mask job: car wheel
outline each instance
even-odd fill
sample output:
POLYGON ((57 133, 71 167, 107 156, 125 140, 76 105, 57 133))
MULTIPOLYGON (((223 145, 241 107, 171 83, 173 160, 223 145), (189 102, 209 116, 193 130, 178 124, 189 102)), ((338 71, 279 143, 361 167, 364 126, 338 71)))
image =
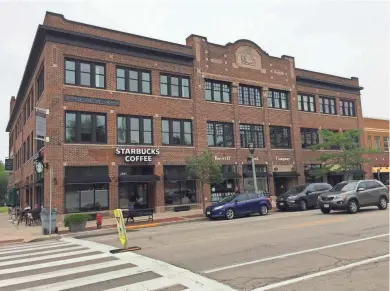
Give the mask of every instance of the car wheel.
POLYGON ((357 213, 358 211, 358 207, 359 209, 357 201, 355 199, 348 201, 348 213, 353 214, 357 213))
POLYGON ((234 219, 235 215, 234 210, 230 208, 228 210, 227 208, 225 215, 226 219, 230 220, 233 219, 234 219))
POLYGON ((259 214, 262 216, 264 216, 268 214, 268 207, 265 205, 261 205, 259 210, 259 214))
POLYGON ((302 211, 306 211, 307 209, 307 202, 305 200, 301 200, 299 203, 299 209, 302 211))
POLYGON ((381 197, 379 203, 378 207, 380 210, 384 210, 387 209, 387 199, 385 197, 381 197))
POLYGON ((321 208, 321 212, 324 214, 329 214, 331 210, 329 209, 321 208))

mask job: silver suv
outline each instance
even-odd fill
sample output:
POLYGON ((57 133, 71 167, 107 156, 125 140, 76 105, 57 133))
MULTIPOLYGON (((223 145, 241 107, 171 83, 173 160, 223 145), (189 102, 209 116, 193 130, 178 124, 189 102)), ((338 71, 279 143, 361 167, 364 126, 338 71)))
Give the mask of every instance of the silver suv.
POLYGON ((327 214, 332 210, 346 210, 350 213, 356 213, 361 207, 372 206, 376 206, 381 210, 386 210, 389 199, 389 193, 387 187, 381 182, 377 180, 359 180, 357 181, 345 181, 336 185, 328 192, 318 196, 318 205, 322 212, 322 213, 327 214))

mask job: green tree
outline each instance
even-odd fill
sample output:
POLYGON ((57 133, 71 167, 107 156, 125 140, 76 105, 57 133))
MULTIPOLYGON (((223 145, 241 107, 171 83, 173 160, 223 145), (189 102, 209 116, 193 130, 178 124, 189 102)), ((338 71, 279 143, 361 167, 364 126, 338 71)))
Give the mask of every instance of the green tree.
POLYGON ((321 162, 324 164, 319 168, 310 171, 311 176, 319 177, 327 174, 332 171, 343 172, 346 180, 350 179, 352 176, 352 171, 362 164, 367 162, 368 160, 363 157, 363 154, 371 152, 359 146, 359 138, 361 134, 360 130, 349 130, 341 132, 333 132, 325 129, 319 132, 322 137, 323 141, 324 142, 311 146, 312 151, 322 150, 339 149, 338 151, 326 152, 321 154, 316 160, 321 162))
POLYGON ((7 187, 8 183, 9 174, 5 169, 4 165, 2 161, 0 161, 0 205, 4 205, 5 200, 6 196, 7 187))
POLYGON ((186 159, 187 164, 186 169, 188 172, 196 176, 200 185, 200 191, 202 203, 203 211, 205 210, 204 195, 204 186, 207 184, 214 184, 221 183, 222 179, 222 173, 221 166, 214 161, 213 156, 208 150, 204 150, 201 155, 193 156, 186 159))

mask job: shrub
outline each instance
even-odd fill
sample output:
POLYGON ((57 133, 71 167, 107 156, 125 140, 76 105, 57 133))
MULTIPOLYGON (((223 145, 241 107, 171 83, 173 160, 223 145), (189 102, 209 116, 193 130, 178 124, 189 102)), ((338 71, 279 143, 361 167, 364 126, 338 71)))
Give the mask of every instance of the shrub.
POLYGON ((90 219, 90 215, 81 213, 76 213, 74 214, 69 214, 65 216, 64 222, 64 226, 67 227, 72 223, 76 224, 85 222, 89 220, 90 219))

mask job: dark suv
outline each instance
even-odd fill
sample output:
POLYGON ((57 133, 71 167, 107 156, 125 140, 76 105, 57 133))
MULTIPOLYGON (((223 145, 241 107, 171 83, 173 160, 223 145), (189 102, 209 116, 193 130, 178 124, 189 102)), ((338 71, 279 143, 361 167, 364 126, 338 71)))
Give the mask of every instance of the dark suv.
POLYGON ((327 193, 323 194, 318 197, 318 204, 323 214, 328 214, 332 210, 346 210, 350 213, 356 213, 361 207, 372 206, 376 206, 382 210, 386 210, 389 199, 388 189, 383 183, 377 180, 360 180, 356 181, 348 181, 342 182, 336 185, 327 193))
POLYGON ((277 197, 276 201, 276 205, 279 210, 296 209, 303 211, 307 210, 309 208, 313 208, 317 206, 317 199, 319 195, 328 191, 333 188, 330 184, 324 183, 311 183, 307 184, 299 185, 293 187, 283 194, 277 197))

